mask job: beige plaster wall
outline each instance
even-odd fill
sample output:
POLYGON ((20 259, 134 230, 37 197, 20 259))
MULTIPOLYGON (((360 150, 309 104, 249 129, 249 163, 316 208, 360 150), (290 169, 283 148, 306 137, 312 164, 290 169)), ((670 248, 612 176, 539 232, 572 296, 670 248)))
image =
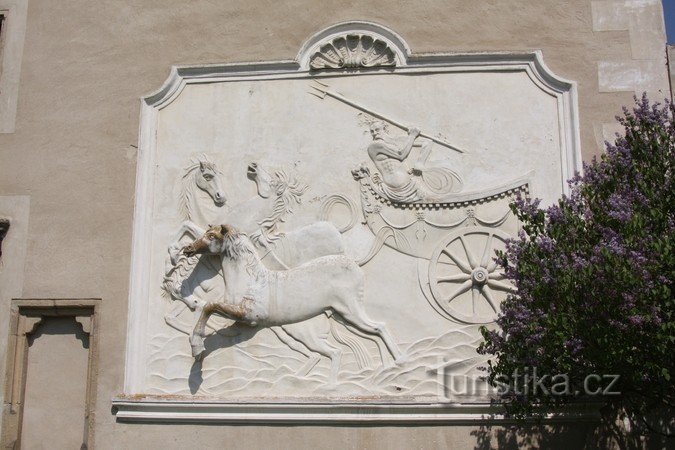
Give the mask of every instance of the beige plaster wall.
MULTIPOLYGON (((578 82, 582 146, 585 159, 598 153, 602 124, 611 123, 623 104, 630 104, 635 88, 604 90, 599 89, 599 62, 631 59, 631 50, 636 44, 630 26, 625 29, 594 27, 598 12, 590 0, 478 0, 444 0, 352 2, 233 0, 227 2, 158 0, 104 2, 80 0, 29 0, 14 134, 0 134, 0 195, 29 195, 30 215, 22 291, 23 297, 102 298, 100 314, 100 352, 96 414, 96 443, 99 448, 153 448, 212 447, 237 444, 250 449, 269 445, 275 448, 451 448, 495 447, 506 440, 503 429, 489 430, 472 426, 430 427, 337 427, 134 425, 116 423, 111 411, 110 397, 122 392, 134 184, 139 115, 139 97, 161 86, 173 65, 264 60, 293 59, 306 37, 333 23, 354 19, 375 21, 393 29, 406 39, 414 52, 441 52, 542 50, 545 61, 556 74, 578 82)), ((592 427, 577 424, 566 431, 546 436, 549 443, 568 448, 570 442, 583 442, 594 433, 592 427)), ((660 2, 640 1, 648 7, 652 23, 662 24, 654 39, 665 40, 660 2)), ((656 85, 665 98, 669 87, 656 85)), ((614 2, 623 7, 630 2, 614 2)))

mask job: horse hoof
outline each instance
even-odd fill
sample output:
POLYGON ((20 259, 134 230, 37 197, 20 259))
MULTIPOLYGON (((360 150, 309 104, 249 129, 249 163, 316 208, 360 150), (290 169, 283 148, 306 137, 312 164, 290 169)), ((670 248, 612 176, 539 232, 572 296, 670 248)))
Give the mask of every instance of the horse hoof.
POLYGON ((205 353, 205 348, 201 347, 203 348, 199 349, 193 348, 192 351, 193 358, 197 361, 199 361, 203 360, 205 353))
POLYGON ((205 351, 205 347, 203 343, 204 342, 199 342, 192 345, 192 355, 195 359, 199 361, 203 359, 205 351))

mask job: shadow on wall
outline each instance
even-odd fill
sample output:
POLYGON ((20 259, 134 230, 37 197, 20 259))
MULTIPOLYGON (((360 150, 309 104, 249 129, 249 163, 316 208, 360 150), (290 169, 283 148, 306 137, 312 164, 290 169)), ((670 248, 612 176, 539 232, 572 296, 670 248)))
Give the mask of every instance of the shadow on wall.
POLYGON ((78 323, 72 316, 68 316, 64 317, 50 317, 43 320, 42 324, 38 327, 36 331, 28 336, 28 343, 31 348, 35 341, 46 335, 73 335, 81 344, 83 349, 89 349, 89 336, 83 329, 82 324, 78 323))
POLYGON ((634 431, 629 432, 623 422, 619 420, 611 421, 609 417, 617 417, 616 411, 600 410, 604 420, 599 422, 590 421, 560 424, 548 424, 538 423, 506 426, 494 425, 482 425, 470 433, 476 439, 475 450, 506 449, 565 449, 657 449, 672 448, 675 444, 675 438, 671 438, 655 433, 643 435, 634 431))

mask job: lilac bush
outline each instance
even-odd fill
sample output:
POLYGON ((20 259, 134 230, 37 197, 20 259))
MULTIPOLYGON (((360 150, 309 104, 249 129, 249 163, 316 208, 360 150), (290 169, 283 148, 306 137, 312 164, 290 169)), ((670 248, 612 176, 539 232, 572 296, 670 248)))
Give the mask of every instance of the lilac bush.
POLYGON ((570 180, 570 195, 560 199, 556 205, 542 209, 538 200, 519 198, 510 206, 522 224, 522 231, 497 258, 506 275, 518 289, 503 302, 497 330, 482 329, 484 340, 478 352, 492 356, 487 369, 492 384, 511 379, 516 370, 522 373, 535 367, 539 374, 566 374, 570 388, 557 396, 549 392, 555 380, 548 379, 538 391, 525 380, 519 390, 509 389, 502 399, 508 411, 519 417, 534 414, 537 405, 552 407, 575 401, 586 401, 584 381, 591 373, 620 375, 612 389, 620 395, 598 395, 593 398, 632 414, 643 415, 654 408, 673 405, 675 390, 672 377, 675 373, 675 302, 673 294, 675 275, 675 123, 672 104, 650 104, 644 96, 636 101, 632 112, 625 108, 623 116, 616 119, 625 127, 625 135, 617 138, 614 144, 607 143, 606 153, 584 166, 583 174, 570 180))

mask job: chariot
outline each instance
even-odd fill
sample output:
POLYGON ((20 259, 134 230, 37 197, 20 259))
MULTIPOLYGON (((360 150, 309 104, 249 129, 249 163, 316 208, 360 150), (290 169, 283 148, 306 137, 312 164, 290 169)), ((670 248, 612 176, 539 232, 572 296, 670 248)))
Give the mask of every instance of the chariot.
MULTIPOLYGON (((361 165, 352 172, 360 187, 361 208, 365 224, 376 237, 369 251, 359 262, 360 266, 366 264, 385 246, 418 259, 418 275, 420 287, 432 307, 440 314, 449 319, 465 323, 483 324, 492 322, 496 319, 500 301, 514 288, 505 281, 495 260, 495 251, 505 249, 507 240, 517 233, 518 224, 508 205, 516 195, 528 195, 531 173, 503 184, 478 191, 451 194, 441 201, 396 202, 388 198, 381 188, 382 181, 365 166, 361 165)), ((334 196, 325 203, 324 217, 328 217, 330 206, 341 201, 352 210, 352 217, 356 216, 356 206, 343 196, 334 196)), ((343 231, 356 224, 354 219, 343 231)))

